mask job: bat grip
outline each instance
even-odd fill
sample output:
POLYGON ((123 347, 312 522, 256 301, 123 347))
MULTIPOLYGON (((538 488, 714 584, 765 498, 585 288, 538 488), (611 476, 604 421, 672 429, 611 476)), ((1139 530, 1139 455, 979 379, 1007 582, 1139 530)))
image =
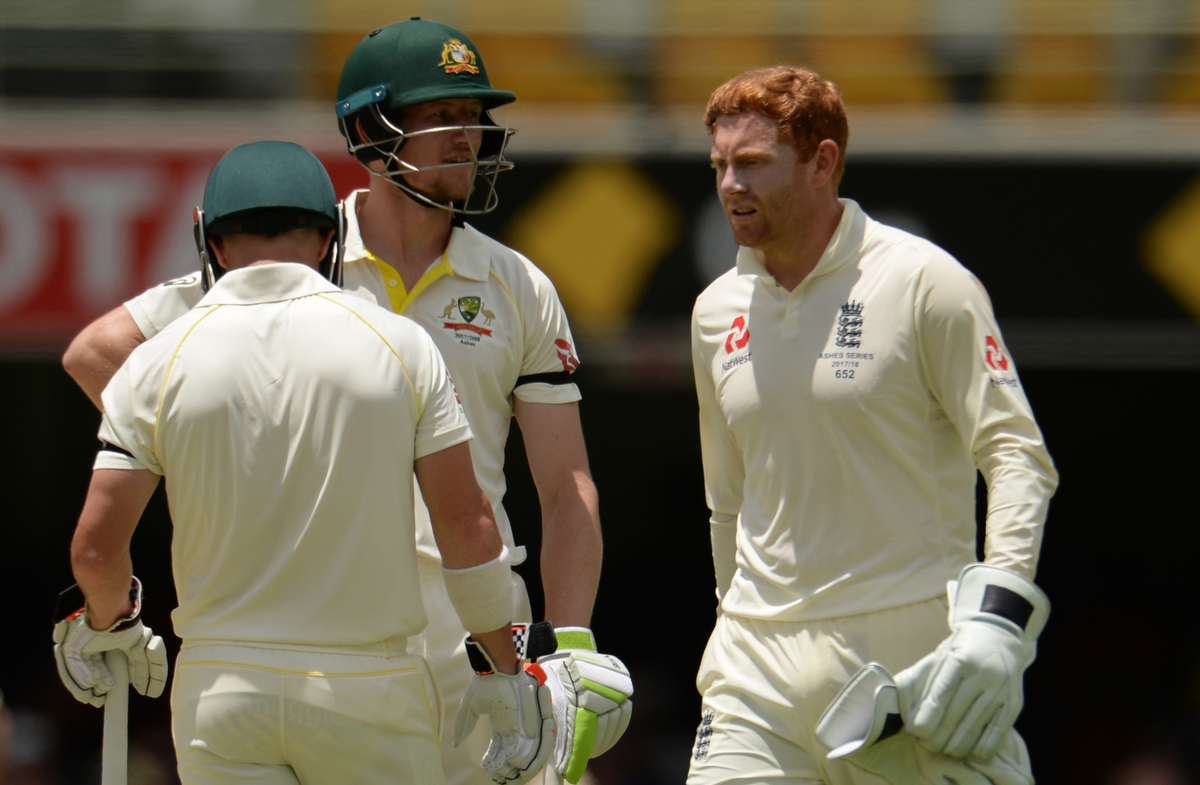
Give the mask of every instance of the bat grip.
POLYGON ((127 785, 127 733, 129 690, 129 675, 128 662, 124 652, 119 650, 105 651, 105 662, 115 681, 113 688, 106 693, 104 710, 101 785, 127 785))

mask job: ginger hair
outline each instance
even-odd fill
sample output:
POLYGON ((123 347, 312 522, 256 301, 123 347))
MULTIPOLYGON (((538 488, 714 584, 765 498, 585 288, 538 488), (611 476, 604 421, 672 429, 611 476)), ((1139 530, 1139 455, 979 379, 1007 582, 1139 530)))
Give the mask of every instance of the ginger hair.
POLYGON ((744 72, 716 89, 709 98, 703 120, 711 135, 718 117, 751 112, 760 114, 774 121, 779 129, 780 140, 791 144, 797 151, 802 162, 811 161, 821 141, 829 138, 838 146, 839 158, 833 179, 835 190, 843 175, 849 128, 840 88, 811 70, 792 66, 776 66, 744 72))

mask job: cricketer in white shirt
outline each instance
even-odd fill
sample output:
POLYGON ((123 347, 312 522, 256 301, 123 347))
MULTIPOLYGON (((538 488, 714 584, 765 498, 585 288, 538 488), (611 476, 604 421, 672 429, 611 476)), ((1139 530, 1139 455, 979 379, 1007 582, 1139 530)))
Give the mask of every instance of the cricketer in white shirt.
POLYGON ((836 198, 848 130, 837 86, 804 69, 779 66, 740 74, 715 91, 706 112, 719 197, 741 247, 734 267, 698 296, 692 319, 692 350, 720 613, 697 677, 703 707, 687 783, 775 782, 862 785, 959 782, 1032 785, 1025 743, 1010 725, 1020 709, 1021 678, 1049 607, 1033 582, 1046 512, 1058 479, 982 285, 950 255, 926 240, 873 221, 852 200, 836 198), (987 482, 986 565, 976 565, 975 472, 987 482), (987 698, 972 702, 975 677, 987 673, 987 698), (976 666, 993 653, 1003 664, 995 671, 976 666), (867 673, 884 691, 859 693, 867 673))
MULTIPOLYGON (((515 565, 525 560, 525 548, 515 544, 509 519, 501 501, 506 491, 504 470, 505 449, 513 416, 514 399, 536 404, 569 404, 582 398, 570 375, 579 364, 566 314, 548 277, 522 255, 467 225, 453 228, 446 251, 407 292, 397 271, 364 247, 358 222, 358 208, 369 192, 360 189, 346 199, 347 224, 343 287, 353 302, 363 300, 405 316, 422 326, 445 359, 474 437, 468 444, 478 483, 490 500, 501 535, 515 565)), ((457 748, 452 747, 453 716, 473 674, 462 643, 466 633, 445 590, 440 560, 426 507, 414 482, 408 489, 415 497, 418 573, 430 624, 408 640, 409 651, 425 658, 433 670, 446 707, 441 736, 448 783, 488 782, 478 764, 490 740, 482 725, 457 748)), ((153 287, 123 306, 147 339, 187 313, 203 296, 198 273, 153 287)), ((514 596, 513 620, 531 620, 532 614, 523 580, 513 572, 514 596)))
POLYGON ((173 720, 180 774, 185 781, 236 778, 274 763, 304 780, 335 781, 352 771, 357 782, 441 782, 439 695, 424 660, 406 651, 406 637, 420 633, 426 622, 417 569, 411 476, 415 461, 466 441, 472 437, 444 363, 428 335, 416 325, 337 288, 309 266, 282 262, 231 271, 191 310, 135 350, 104 391, 103 443, 94 468, 145 470, 164 476, 173 525, 172 560, 179 604, 172 617, 182 645, 172 692, 173 720))

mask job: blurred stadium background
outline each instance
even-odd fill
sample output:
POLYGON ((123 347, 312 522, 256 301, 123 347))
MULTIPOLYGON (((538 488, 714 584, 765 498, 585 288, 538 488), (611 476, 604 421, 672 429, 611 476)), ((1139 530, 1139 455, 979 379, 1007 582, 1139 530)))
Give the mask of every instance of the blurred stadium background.
MULTIPOLYGON (((416 15, 455 24, 474 38, 494 83, 519 95, 497 118, 520 129, 510 149, 518 168, 501 179, 501 209, 473 223, 530 255, 553 278, 573 321, 582 358, 583 418, 606 525, 606 565, 594 622, 601 645, 628 661, 638 686, 633 727, 618 747, 590 768, 592 785, 682 784, 700 704, 691 683, 714 617, 711 569, 687 344, 687 319, 695 294, 732 263, 734 246, 714 198, 700 111, 711 89, 743 69, 782 62, 808 65, 842 85, 852 126, 843 192, 876 217, 938 241, 984 280, 1061 474, 1038 578, 1055 603, 1020 722, 1042 784, 1169 785, 1200 782, 1200 590, 1195 579, 1200 309, 1200 1, 1184 0, 204 0, 0 0, 0 405, 7 433, 0 473, 0 587, 11 617, 0 637, 0 686, 9 701, 6 785, 97 782, 100 713, 74 703, 56 681, 49 640, 54 593, 71 582, 66 550, 90 472, 99 417, 57 364, 63 347, 80 326, 151 284, 196 269, 189 223, 210 165, 231 145, 263 137, 300 141, 323 157, 342 195, 366 180, 337 133, 331 105, 341 62, 371 28, 416 15)), ((170 633, 169 518, 160 492, 134 540, 136 569, 148 586, 150 624, 170 633)), ((175 782, 166 701, 132 700, 131 783, 175 782)), ((535 553, 539 511, 516 429, 510 444, 510 515, 535 553)), ((525 578, 539 592, 533 559, 525 578)))

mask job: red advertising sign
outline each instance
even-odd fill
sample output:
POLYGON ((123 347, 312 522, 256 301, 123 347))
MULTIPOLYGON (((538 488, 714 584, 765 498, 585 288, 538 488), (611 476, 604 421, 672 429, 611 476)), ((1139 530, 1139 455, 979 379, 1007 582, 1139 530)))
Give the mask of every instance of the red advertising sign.
MULTIPOLYGON (((192 234, 193 209, 201 203, 207 175, 223 151, 32 151, 0 150, 0 350, 60 349, 86 323, 152 285, 197 270, 199 262, 192 234)), ((367 174, 353 158, 344 153, 318 153, 329 172, 340 199, 367 182, 367 174)))

